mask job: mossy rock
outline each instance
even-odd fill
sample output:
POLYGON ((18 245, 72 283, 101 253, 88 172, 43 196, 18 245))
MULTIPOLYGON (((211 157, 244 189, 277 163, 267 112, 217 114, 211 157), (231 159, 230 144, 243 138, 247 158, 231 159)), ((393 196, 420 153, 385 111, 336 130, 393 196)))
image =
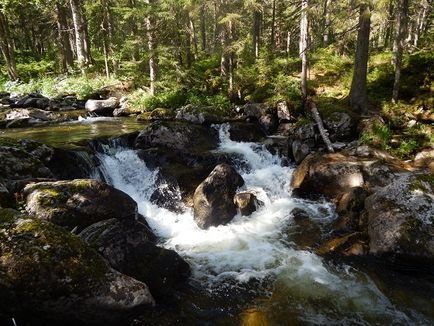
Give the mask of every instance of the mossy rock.
POLYGON ((150 229, 145 225, 139 221, 120 220, 116 219, 110 219, 92 225, 81 232, 79 236, 87 243, 98 251, 109 262, 112 267, 121 272, 134 278, 144 282, 149 286, 152 294, 158 298, 173 294, 173 289, 187 279, 190 274, 190 270, 189 266, 176 252, 155 246, 155 237, 150 229))
POLYGON ((109 313, 118 313, 143 304, 153 304, 153 300, 146 285, 111 269, 103 258, 83 243, 78 237, 51 223, 19 214, 10 210, 0 210, 0 302, 3 312, 12 316, 31 313, 55 320, 65 320, 70 318, 88 322, 98 322, 112 318, 109 313))
POLYGON ((112 218, 127 219, 134 219, 137 215, 137 205, 135 201, 125 193, 97 180, 87 179, 77 179, 69 181, 45 182, 35 183, 27 185, 24 190, 27 206, 27 210, 39 218, 50 221, 69 230, 76 228, 79 231, 92 224, 100 221, 112 218))
POLYGON ((158 121, 151 124, 142 131, 137 138, 134 146, 139 149, 145 149, 153 147, 162 147, 174 150, 192 152, 201 152, 216 149, 218 145, 218 136, 215 129, 193 124, 177 122, 158 121))
POLYGON ((365 203, 368 214, 368 229, 370 240, 370 253, 378 255, 384 255, 427 264, 434 262, 434 181, 432 175, 424 174, 412 174, 406 173, 397 176, 391 184, 377 190, 374 194, 367 198, 365 203))

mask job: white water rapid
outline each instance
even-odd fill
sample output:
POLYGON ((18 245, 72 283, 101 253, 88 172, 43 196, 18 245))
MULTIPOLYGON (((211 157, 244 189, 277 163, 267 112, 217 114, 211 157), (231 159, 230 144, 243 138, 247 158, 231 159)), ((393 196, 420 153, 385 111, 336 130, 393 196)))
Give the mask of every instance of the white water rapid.
POLYGON ((246 182, 245 189, 256 193, 258 198, 266 204, 250 217, 237 216, 230 224, 203 230, 199 229, 194 221, 192 209, 187 208, 184 214, 177 214, 152 204, 149 199, 154 190, 157 172, 149 169, 133 150, 120 148, 112 148, 104 154, 98 154, 101 161, 100 171, 109 183, 128 194, 138 203, 140 213, 146 217, 149 224, 164 241, 163 246, 175 250, 190 263, 193 273, 192 278, 210 290, 230 284, 242 284, 252 280, 274 282, 274 293, 284 297, 285 304, 291 307, 292 311, 297 311, 302 321, 311 324, 336 324, 338 318, 345 322, 337 324, 353 324, 363 325, 379 323, 415 324, 415 318, 397 310, 366 275, 351 268, 326 264, 320 257, 308 251, 295 249, 287 235, 293 222, 291 212, 296 207, 302 208, 320 223, 329 221, 335 217, 333 206, 326 202, 312 202, 291 197, 290 184, 293 169, 289 167, 282 167, 278 156, 274 156, 257 144, 230 141, 227 124, 219 127, 221 144, 218 151, 236 154, 244 161, 238 170, 246 182))

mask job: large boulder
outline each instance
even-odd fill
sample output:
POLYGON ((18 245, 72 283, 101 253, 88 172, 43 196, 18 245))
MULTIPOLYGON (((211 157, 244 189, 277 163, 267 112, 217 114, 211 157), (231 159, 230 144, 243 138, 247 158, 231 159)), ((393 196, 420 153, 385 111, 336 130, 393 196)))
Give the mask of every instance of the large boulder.
POLYGON ((368 226, 370 253, 378 255, 382 255, 407 258, 411 260, 419 260, 430 263, 434 262, 434 176, 426 174, 403 174, 395 178, 392 183, 378 190, 366 199, 365 204, 368 215, 368 226))
POLYGON ((199 125, 184 123, 178 123, 158 121, 151 124, 142 131, 137 138, 135 143, 135 147, 141 149, 145 149, 153 147, 162 147, 174 150, 192 152, 201 152, 217 148, 218 144, 218 136, 216 130, 199 125))
POLYGON ((154 300, 145 284, 111 269, 104 259, 75 236, 63 229, 49 222, 24 216, 18 216, 18 213, 11 210, 0 210, 0 302, 2 313, 12 316, 31 316, 32 324, 39 318, 53 320, 68 320, 72 323, 101 323, 141 305, 154 305, 154 300))
POLYGON ((354 158, 342 155, 334 152, 334 154, 310 154, 295 170, 293 174, 293 178, 291 182, 292 188, 296 189, 299 194, 311 195, 312 194, 322 194, 332 199, 341 194, 348 191, 354 187, 361 187, 364 183, 363 172, 358 161, 354 158))
POLYGON ((26 186, 24 190, 27 206, 27 210, 41 219, 46 220, 70 230, 76 229, 79 231, 94 223, 111 218, 126 219, 134 219, 137 215, 137 205, 135 201, 125 193, 97 180, 87 179, 75 179, 77 180, 65 181, 32 183, 26 186))
POLYGON ((97 250, 110 264, 115 269, 138 280, 145 282, 149 287, 153 295, 157 297, 161 297, 171 293, 175 287, 188 278, 190 271, 189 265, 174 251, 158 247, 154 244, 155 237, 150 229, 141 222, 133 220, 125 220, 111 219, 91 225, 81 232, 79 236, 87 243, 97 250))
POLYGON ((233 201, 237 189, 243 185, 244 181, 234 168, 226 164, 219 164, 210 174, 197 188, 194 194, 193 200, 194 204, 194 218, 199 227, 203 229, 207 229, 211 226, 217 226, 230 222, 237 213, 237 209, 233 201))
POLYGON ((152 148, 137 151, 139 157, 146 162, 147 167, 151 169, 158 169, 159 173, 156 182, 158 186, 151 198, 152 201, 160 206, 167 208, 174 211, 179 211, 179 199, 180 199, 189 206, 193 206, 193 194, 198 186, 210 173, 216 165, 223 163, 231 163, 232 161, 228 155, 224 154, 206 152, 198 153, 183 152, 161 147, 159 148, 152 148), (178 190, 180 193, 181 198, 178 197, 178 190))
POLYGON ((110 116, 112 115, 114 110, 119 106, 119 100, 115 97, 110 97, 110 98, 103 100, 95 100, 91 99, 87 100, 86 104, 85 105, 85 109, 90 112, 99 115, 106 116, 110 116))

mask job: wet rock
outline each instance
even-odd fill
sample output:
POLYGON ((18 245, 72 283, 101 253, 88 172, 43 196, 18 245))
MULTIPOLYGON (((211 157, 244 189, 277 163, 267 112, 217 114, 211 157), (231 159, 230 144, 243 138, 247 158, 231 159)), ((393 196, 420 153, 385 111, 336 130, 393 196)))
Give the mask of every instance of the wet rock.
POLYGON ((424 263, 432 263, 434 258, 434 179, 432 175, 424 174, 403 174, 396 177, 392 183, 378 190, 366 199, 365 204, 368 215, 368 230, 370 241, 369 245, 371 254, 390 256, 397 258, 420 261, 424 263))
POLYGON ((0 287, 0 302, 3 310, 13 314, 18 313, 47 314, 51 320, 63 320, 67 319, 84 322, 99 322, 111 320, 116 315, 142 305, 153 305, 154 301, 146 285, 132 278, 114 271, 96 252, 89 248, 77 237, 62 229, 48 222, 23 216, 11 210, 0 210, 0 270, 2 274, 2 281, 0 287))
POLYGON ((364 210, 364 204, 365 200, 368 195, 367 191, 361 187, 355 187, 337 197, 336 211, 339 215, 339 217, 333 224, 333 229, 341 231, 358 230, 365 229, 365 222, 362 218, 362 214, 364 210))
POLYGON ((106 116, 110 116, 112 115, 114 110, 118 107, 119 103, 119 100, 115 97, 110 97, 110 98, 103 100, 91 100, 93 99, 87 100, 87 101, 85 105, 85 109, 90 112, 99 115, 106 116))
POLYGON ((140 158, 145 161, 146 165, 151 169, 159 168, 159 172, 156 182, 159 188, 151 195, 151 200, 158 205, 177 212, 184 210, 179 204, 180 199, 189 206, 193 206, 193 194, 200 183, 209 175, 216 165, 223 163, 232 163, 232 159, 226 155, 222 154, 205 152, 201 153, 196 153, 182 152, 160 147, 137 151, 140 158))
POLYGON ((240 122, 230 123, 229 135, 230 133, 230 139, 237 142, 261 142, 266 136, 266 135, 259 125, 256 123, 240 122))
POLYGON ((363 236, 357 232, 341 235, 335 236, 330 239, 326 241, 317 248, 316 253, 320 255, 330 255, 335 254, 349 256, 359 256, 364 255, 368 253, 368 248, 364 242, 363 236))
POLYGON ((51 120, 44 111, 39 110, 21 109, 18 109, 7 112, 5 120, 9 121, 13 120, 26 119, 31 119, 43 121, 49 121, 51 120))
POLYGON ((329 132, 331 141, 335 142, 336 141, 346 141, 354 138, 355 130, 355 124, 351 116, 344 112, 335 112, 325 119, 324 118, 324 123, 326 128, 329 132))
POLYGON ((50 101, 49 99, 40 94, 34 93, 36 94, 32 94, 25 96, 17 101, 15 103, 11 104, 11 108, 35 108, 44 110, 45 109, 49 107, 50 101))
POLYGON ((112 218, 125 219, 134 219, 137 215, 137 205, 135 201, 125 193, 97 180, 87 179, 78 179, 70 181, 44 182, 30 184, 25 187, 24 192, 28 211, 36 216, 40 219, 46 220, 70 230, 76 229, 79 231, 90 225, 100 221, 112 218))
POLYGON ((152 294, 158 298, 170 294, 174 289, 178 285, 187 279, 190 274, 190 267, 176 252, 158 247, 154 243, 156 238, 150 229, 140 222, 133 220, 125 220, 111 219, 91 225, 80 233, 80 237, 87 243, 97 250, 110 264, 115 269, 138 280, 145 282, 149 287, 152 294))
POLYGON ((369 160, 367 161, 363 161, 362 167, 364 179, 366 183, 366 187, 371 190, 375 190, 377 188, 381 188, 387 185, 392 182, 395 178, 397 173, 402 172, 403 169, 389 165, 385 164, 382 160, 369 160))
POLYGON ((282 159, 287 160, 289 156, 289 141, 288 137, 282 136, 276 135, 278 136, 269 136, 263 143, 265 147, 268 151, 274 155, 279 155, 282 159))
POLYGON ((221 164, 216 166, 209 176, 199 185, 194 194, 193 200, 194 204, 194 217, 196 222, 200 228, 205 229, 214 226, 225 224, 231 221, 236 214, 236 207, 233 200, 237 189, 243 185, 244 181, 234 168, 226 164, 221 164))
POLYGON ((174 150, 190 152, 201 152, 209 150, 216 149, 218 145, 218 136, 215 129, 209 128, 194 124, 166 122, 160 121, 151 124, 142 131, 137 138, 134 146, 139 149, 145 149, 153 147, 163 147, 174 150))
POLYGON ((364 180, 362 170, 359 165, 358 161, 353 158, 342 155, 334 152, 334 154, 310 154, 294 171, 292 182, 293 189, 299 188, 299 192, 307 195, 314 194, 321 194, 330 198, 334 198, 339 195, 350 190, 351 188, 363 186, 364 180))
POLYGON ((166 121, 171 121, 175 119, 175 112, 171 109, 161 108, 157 108, 150 112, 144 112, 137 116, 137 121, 157 121, 161 120, 166 121))
POLYGON ((242 216, 249 216, 256 211, 259 207, 263 205, 263 204, 264 203, 257 199, 257 198, 253 193, 247 192, 243 192, 245 193, 239 193, 234 196, 234 203, 242 216))
POLYGON ((6 208, 10 207, 13 208, 15 207, 15 201, 14 197, 5 186, 1 183, 0 184, 0 208, 6 208))

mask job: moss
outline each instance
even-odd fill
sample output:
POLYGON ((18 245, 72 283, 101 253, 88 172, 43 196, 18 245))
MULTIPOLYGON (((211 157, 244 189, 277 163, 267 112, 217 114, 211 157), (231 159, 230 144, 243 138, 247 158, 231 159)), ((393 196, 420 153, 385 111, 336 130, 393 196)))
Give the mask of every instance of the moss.
POLYGON ((20 213, 17 211, 13 209, 7 208, 3 209, 0 209, 0 227, 4 224, 9 224, 11 223, 19 217, 20 213))
POLYGON ((434 175, 430 174, 420 174, 415 176, 410 185, 410 190, 413 191, 417 190, 421 190, 425 192, 433 192, 434 190, 434 175))

